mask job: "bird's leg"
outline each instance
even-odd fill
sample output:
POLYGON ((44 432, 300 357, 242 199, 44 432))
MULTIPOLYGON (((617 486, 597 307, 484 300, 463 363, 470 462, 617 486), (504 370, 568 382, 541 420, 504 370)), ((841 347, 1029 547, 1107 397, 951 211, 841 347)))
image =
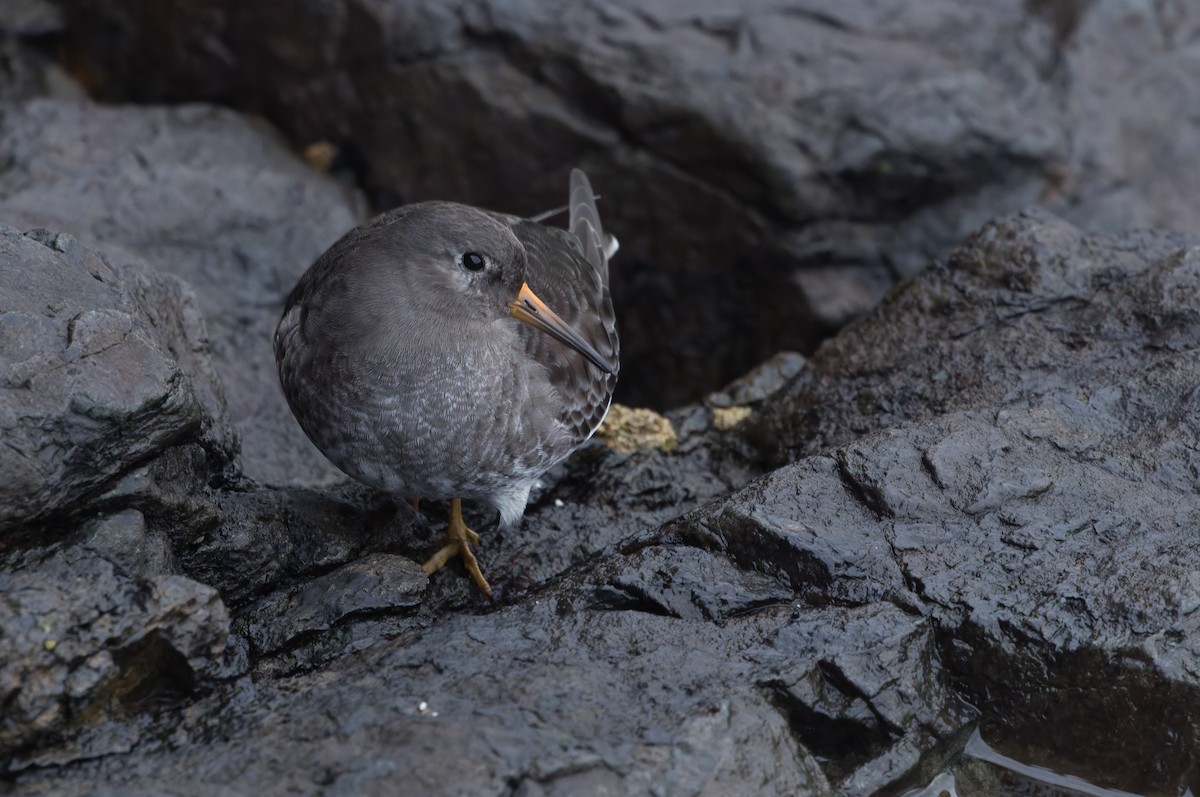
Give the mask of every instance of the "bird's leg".
POLYGON ((450 516, 445 536, 445 545, 424 563, 423 568, 427 575, 435 572, 440 569, 455 555, 461 556, 465 568, 485 595, 491 598, 492 590, 480 569, 475 556, 470 549, 470 544, 479 544, 479 534, 466 526, 462 518, 461 499, 451 499, 450 516))

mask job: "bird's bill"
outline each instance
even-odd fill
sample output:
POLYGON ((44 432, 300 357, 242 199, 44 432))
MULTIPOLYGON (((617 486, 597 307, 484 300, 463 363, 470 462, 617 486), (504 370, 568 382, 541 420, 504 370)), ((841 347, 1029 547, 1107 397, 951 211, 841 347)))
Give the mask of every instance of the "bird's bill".
POLYGON ((528 324, 576 350, 604 372, 611 374, 614 370, 595 349, 533 293, 527 283, 523 283, 516 300, 510 301, 507 305, 512 316, 522 322, 528 324))

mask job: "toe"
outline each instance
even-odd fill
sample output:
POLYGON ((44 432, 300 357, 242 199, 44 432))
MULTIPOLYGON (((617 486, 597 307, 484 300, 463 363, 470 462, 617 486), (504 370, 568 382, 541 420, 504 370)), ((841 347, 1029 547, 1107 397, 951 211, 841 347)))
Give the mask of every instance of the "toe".
POLYGON ((480 569, 475 556, 466 543, 464 543, 461 549, 461 553, 465 567, 470 574, 481 591, 488 597, 492 597, 492 589, 480 569))
POLYGON ((460 546, 456 543, 449 543, 444 546, 432 556, 424 562, 422 566, 425 573, 430 575, 444 567, 449 560, 460 552, 460 546))

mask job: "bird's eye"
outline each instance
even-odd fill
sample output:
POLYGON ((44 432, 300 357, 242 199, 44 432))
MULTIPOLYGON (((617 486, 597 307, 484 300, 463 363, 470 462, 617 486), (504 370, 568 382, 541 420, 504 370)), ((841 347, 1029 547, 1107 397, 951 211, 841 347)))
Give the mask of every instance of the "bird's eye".
POLYGON ((483 256, 474 252, 468 252, 463 254, 461 260, 463 267, 471 271, 481 271, 485 266, 485 260, 483 256))

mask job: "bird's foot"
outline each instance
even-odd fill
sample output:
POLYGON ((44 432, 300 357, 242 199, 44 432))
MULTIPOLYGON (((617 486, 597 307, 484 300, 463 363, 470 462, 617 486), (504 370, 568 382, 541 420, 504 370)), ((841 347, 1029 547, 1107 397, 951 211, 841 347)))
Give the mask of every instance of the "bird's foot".
POLYGON ((486 596, 491 597, 493 591, 480 570, 477 560, 470 548, 470 544, 478 544, 480 535, 466 526, 462 518, 461 499, 452 499, 449 523, 445 536, 445 545, 422 565, 426 574, 430 575, 440 569, 452 558, 457 555, 462 557, 464 566, 479 588, 486 596))

